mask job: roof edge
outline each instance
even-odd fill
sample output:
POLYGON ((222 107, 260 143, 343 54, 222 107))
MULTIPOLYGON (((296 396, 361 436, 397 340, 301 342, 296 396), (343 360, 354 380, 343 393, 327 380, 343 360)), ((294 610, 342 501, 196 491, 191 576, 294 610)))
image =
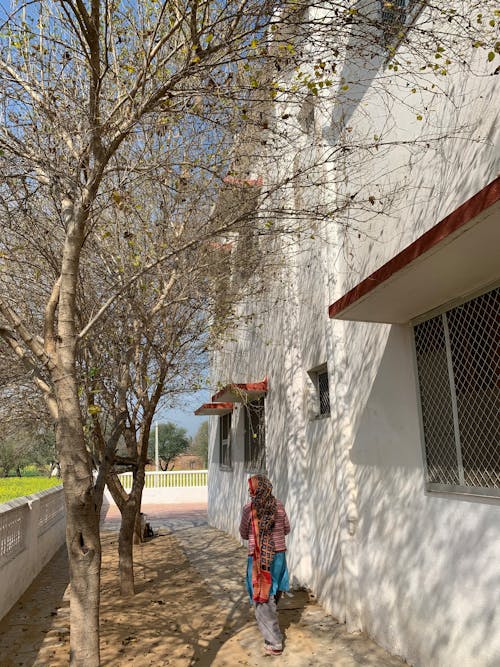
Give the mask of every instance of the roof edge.
POLYGON ((329 306, 329 317, 333 319, 343 311, 391 277, 400 270, 427 252, 495 203, 500 199, 500 177, 498 177, 405 248, 329 306))

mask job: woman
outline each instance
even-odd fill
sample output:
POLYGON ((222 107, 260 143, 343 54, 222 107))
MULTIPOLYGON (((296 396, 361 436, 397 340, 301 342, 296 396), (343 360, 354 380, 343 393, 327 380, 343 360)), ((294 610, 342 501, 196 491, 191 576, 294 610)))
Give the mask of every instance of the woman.
POLYGON ((248 560, 246 581, 251 603, 255 605, 255 612, 257 623, 265 641, 265 653, 272 655, 281 655, 283 648, 283 638, 279 626, 277 614, 277 605, 282 591, 289 591, 288 573, 285 554, 286 550, 285 536, 291 531, 284 505, 272 495, 272 483, 266 476, 261 474, 250 477, 248 481, 251 500, 243 508, 240 526, 241 539, 248 540, 248 560))

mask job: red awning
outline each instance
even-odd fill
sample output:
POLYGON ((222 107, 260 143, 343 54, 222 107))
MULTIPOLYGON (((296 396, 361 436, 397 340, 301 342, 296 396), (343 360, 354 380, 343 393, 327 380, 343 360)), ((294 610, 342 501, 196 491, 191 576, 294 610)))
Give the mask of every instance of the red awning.
POLYGON ((500 178, 492 182, 365 279, 329 307, 329 318, 358 321, 392 323, 406 323, 445 304, 461 299, 494 285, 500 280, 500 178))
POLYGON ((232 383, 227 385, 212 396, 212 401, 220 401, 247 402, 252 401, 265 395, 268 390, 268 382, 267 377, 262 381, 254 383, 232 383))
POLYGON ((193 413, 197 416, 203 416, 224 415, 232 412, 234 406, 232 402, 215 402, 211 403, 204 403, 193 413))

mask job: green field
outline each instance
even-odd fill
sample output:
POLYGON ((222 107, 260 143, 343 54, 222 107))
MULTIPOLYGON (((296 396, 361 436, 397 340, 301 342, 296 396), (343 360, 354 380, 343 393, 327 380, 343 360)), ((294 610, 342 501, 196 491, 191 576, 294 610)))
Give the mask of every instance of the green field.
POLYGON ((39 477, 9 477, 7 478, 0 478, 0 504, 12 499, 32 494, 61 484, 61 480, 57 478, 39 477))

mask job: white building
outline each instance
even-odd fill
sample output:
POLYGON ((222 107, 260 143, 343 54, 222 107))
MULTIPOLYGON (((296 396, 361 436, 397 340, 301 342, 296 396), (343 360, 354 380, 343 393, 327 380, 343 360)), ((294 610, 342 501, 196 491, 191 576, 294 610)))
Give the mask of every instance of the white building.
MULTIPOLYGON (((215 359, 214 402, 198 411, 210 415, 209 522, 236 536, 249 472, 266 470, 292 521, 288 557, 292 580, 313 590, 327 610, 353 630, 362 629, 388 650, 421 667, 498 667, 500 661, 500 476, 498 342, 500 266, 500 183, 498 179, 498 79, 484 49, 471 47, 463 35, 467 66, 453 61, 435 91, 436 72, 414 68, 418 75, 399 78, 384 57, 365 64, 340 49, 334 83, 300 108, 277 106, 277 123, 287 123, 296 133, 294 154, 280 160, 282 170, 294 170, 300 158, 306 166, 318 162, 318 155, 333 155, 309 172, 322 183, 315 190, 302 180, 294 196, 339 212, 322 231, 283 249, 284 265, 279 279, 269 287, 266 304, 244 303, 241 309, 256 313, 251 323, 245 322, 215 359), (339 101, 344 86, 353 94, 339 101)), ((426 8, 412 18, 418 22, 397 49, 397 58, 404 62, 429 17, 426 8)), ((394 21, 391 11, 380 20, 394 21)))

